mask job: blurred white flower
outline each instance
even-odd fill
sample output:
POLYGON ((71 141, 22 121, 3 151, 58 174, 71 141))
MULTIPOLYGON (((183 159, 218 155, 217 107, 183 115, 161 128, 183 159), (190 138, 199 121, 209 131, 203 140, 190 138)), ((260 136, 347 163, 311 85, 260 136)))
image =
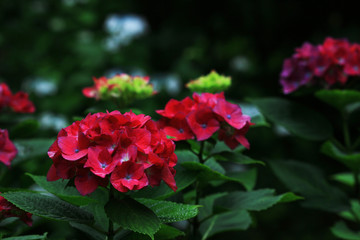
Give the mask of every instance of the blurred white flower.
POLYGON ((158 74, 151 77, 150 78, 155 90, 159 92, 163 89, 169 94, 169 95, 174 96, 179 94, 182 88, 182 83, 178 75, 172 74, 158 74))
POLYGON ((51 80, 39 77, 34 77, 36 78, 32 78, 25 81, 24 86, 27 92, 34 92, 37 96, 41 97, 45 96, 52 95, 56 94, 57 90, 57 85, 51 80))
POLYGON ((111 50, 109 51, 115 50, 119 47, 128 44, 135 38, 142 35, 146 32, 148 28, 148 24, 145 19, 137 15, 131 14, 123 15, 113 14, 108 16, 105 22, 105 30, 109 33, 109 37, 105 41, 105 45, 106 49, 111 50))
POLYGON ((64 115, 56 115, 52 113, 48 112, 44 112, 39 118, 39 120, 41 128, 46 129, 52 129, 56 131, 59 131, 69 125, 64 115))
POLYGON ((249 70, 251 64, 248 58, 244 56, 237 56, 233 58, 230 63, 230 67, 235 70, 241 72, 245 72, 249 70))

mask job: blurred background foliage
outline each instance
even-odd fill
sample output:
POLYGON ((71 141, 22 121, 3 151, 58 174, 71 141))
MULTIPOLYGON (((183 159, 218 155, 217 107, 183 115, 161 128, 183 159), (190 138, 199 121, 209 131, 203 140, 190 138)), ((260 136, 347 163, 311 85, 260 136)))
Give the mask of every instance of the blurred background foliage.
MULTIPOLYGON (((278 79, 283 60, 293 54, 294 48, 306 41, 316 44, 322 43, 325 37, 347 38, 352 42, 360 42, 359 23, 357 9, 346 3, 331 4, 327 1, 314 1, 266 0, 244 1, 227 0, 215 3, 185 0, 163 1, 121 1, 65 0, 52 1, 40 0, 0 0, 0 80, 8 83, 13 92, 25 90, 38 108, 33 116, 3 115, 0 119, 7 124, 17 118, 32 118, 38 120, 39 124, 24 126, 35 130, 23 138, 55 138, 59 130, 72 122, 74 117, 84 117, 88 111, 116 109, 114 105, 85 98, 81 92, 82 88, 93 85, 92 77, 112 76, 118 72, 149 77, 159 94, 149 99, 136 102, 133 106, 157 119, 154 109, 162 109, 170 98, 181 99, 191 93, 184 87, 185 83, 213 70, 232 78, 233 85, 226 93, 227 98, 240 102, 248 98, 271 96, 283 96, 278 79)), ((334 239, 328 228, 336 220, 333 215, 310 209, 303 209, 296 203, 277 206, 267 211, 259 213, 257 226, 245 232, 227 234, 229 239, 234 239, 237 235, 246 239, 334 239)), ((256 159, 267 161, 269 159, 295 159, 318 165, 327 175, 341 171, 344 167, 319 153, 320 142, 312 142, 289 136, 284 130, 276 127, 252 128, 248 134, 252 149, 247 153, 256 159)), ((0 186, 29 187, 32 183, 28 177, 20 174, 27 172, 45 175, 51 162, 46 155, 47 146, 42 142, 38 142, 43 152, 41 158, 36 156, 28 158, 24 164, 16 164, 6 173, 0 186)), ((267 166, 260 168, 257 187, 275 187, 279 193, 286 191, 267 166)), ((30 232, 48 231, 54 225, 48 224, 35 227, 30 232)), ((295 100, 304 103, 311 103, 315 99, 303 97, 295 100)), ((325 107, 317 102, 312 107, 325 107)), ((336 124, 337 116, 330 120, 336 124)), ((62 230, 59 236, 66 237, 62 230)))

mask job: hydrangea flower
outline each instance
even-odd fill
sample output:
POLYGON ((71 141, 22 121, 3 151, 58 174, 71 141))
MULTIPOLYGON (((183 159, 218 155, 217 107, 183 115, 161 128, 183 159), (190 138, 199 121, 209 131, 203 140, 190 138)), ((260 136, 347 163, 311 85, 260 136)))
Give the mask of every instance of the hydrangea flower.
POLYGON ((301 86, 318 83, 328 87, 336 83, 345 84, 347 81, 349 76, 360 76, 360 45, 356 43, 351 43, 345 39, 336 39, 327 37, 322 45, 315 46, 309 43, 304 43, 302 47, 296 49, 296 51, 292 57, 284 60, 283 67, 280 77, 280 82, 283 87, 283 92, 286 94, 293 92, 301 86))
POLYGON ((224 91, 231 86, 231 79, 232 78, 221 75, 219 75, 216 71, 212 70, 208 75, 199 77, 200 78, 191 81, 186 84, 186 87, 190 89, 191 91, 196 92, 200 92, 198 93, 205 92, 214 93, 224 91))
POLYGON ((118 110, 113 112, 90 114, 81 121, 77 121, 60 131, 56 140, 49 149, 48 153, 49 157, 53 160, 53 164, 49 170, 47 176, 48 181, 53 181, 61 178, 66 179, 74 178, 75 186, 82 195, 90 194, 99 186, 106 187, 110 179, 111 185, 120 192, 126 192, 130 190, 139 190, 149 185, 154 186, 159 185, 162 179, 172 190, 176 191, 177 187, 174 179, 175 173, 174 167, 177 162, 177 157, 174 152, 175 148, 174 142, 166 137, 166 135, 150 117, 143 114, 137 115, 131 112, 121 114, 118 110))
POLYGON ((4 163, 6 166, 10 166, 11 162, 16 156, 18 151, 12 141, 9 139, 8 132, 6 129, 0 129, 0 162, 4 163))
POLYGON ((35 107, 33 103, 28 99, 28 94, 24 92, 20 91, 13 95, 10 89, 6 83, 0 83, 0 110, 6 107, 10 107, 14 112, 23 113, 31 113, 35 112, 35 107))
POLYGON ((215 94, 207 93, 197 94, 199 93, 193 93, 193 99, 187 97, 180 101, 172 99, 167 103, 164 110, 155 111, 163 117, 159 120, 159 124, 164 130, 167 135, 172 137, 174 141, 186 140, 195 138, 199 141, 203 141, 210 138, 214 133, 219 132, 218 138, 223 141, 232 149, 241 144, 249 149, 250 145, 245 136, 250 126, 254 124, 250 122, 250 117, 242 114, 241 108, 237 105, 226 101, 223 92, 215 94))
POLYGON ((93 78, 95 85, 92 87, 87 87, 83 89, 83 93, 86 97, 91 98, 106 100, 112 98, 117 99, 118 102, 123 103, 123 105, 130 103, 136 99, 143 99, 151 96, 156 93, 153 88, 153 87, 149 82, 149 77, 132 76, 125 74, 118 74, 111 78, 101 77, 97 79, 93 78))
MULTIPOLYGON (((17 217, 29 226, 32 226, 32 214, 24 211, 20 209, 13 204, 6 200, 4 197, 0 196, 0 221, 6 218, 13 217, 17 217)), ((1 195, 1 191, 0 193, 1 195)))

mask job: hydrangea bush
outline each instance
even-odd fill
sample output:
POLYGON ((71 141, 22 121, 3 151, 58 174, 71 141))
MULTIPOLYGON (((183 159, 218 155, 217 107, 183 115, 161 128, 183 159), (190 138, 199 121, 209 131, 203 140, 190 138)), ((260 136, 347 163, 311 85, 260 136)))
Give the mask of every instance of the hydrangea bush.
MULTIPOLYGON (((165 104, 163 110, 155 110, 162 117, 156 122, 149 116, 119 109, 111 111, 91 113, 62 129, 49 147, 47 153, 52 163, 46 175, 27 174, 42 190, 28 191, 24 189, 4 189, 1 194, 1 200, 5 206, 11 206, 14 211, 4 207, 0 211, 2 218, 17 216, 29 225, 31 214, 49 219, 67 221, 73 227, 96 239, 125 239, 127 235, 134 239, 206 239, 225 231, 244 230, 250 227, 254 219, 249 215, 253 211, 262 211, 278 203, 294 201, 302 198, 290 192, 277 195, 274 189, 255 189, 256 175, 256 166, 264 163, 246 156, 243 151, 250 148, 250 143, 245 136, 252 128, 266 125, 261 115, 255 116, 255 120, 249 115, 243 112, 239 104, 226 99, 224 92, 216 92, 229 86, 229 78, 213 72, 196 82, 196 89, 202 89, 202 93, 194 92, 191 97, 187 97, 181 100, 171 99, 165 104), (217 185, 235 184, 235 188, 219 192, 212 190, 217 185), (237 164, 240 168, 228 169, 228 164, 237 164), (242 204, 231 203, 233 198, 241 199, 242 204), (182 227, 171 224, 183 220, 182 227), (43 195, 44 191, 52 195, 43 195)), ((83 89, 83 95, 106 101, 111 100, 117 102, 120 108, 129 104, 134 100, 151 96, 155 93, 148 78, 134 77, 125 74, 121 74, 109 79, 102 77, 94 80, 96 86, 83 89)), ((7 157, 2 162, 9 166, 17 152, 14 144, 9 140, 7 130, 1 130, 0 153, 7 157)), ((10 99, 5 86, 2 103, 9 104, 10 99)), ((38 236, 47 237, 47 231, 38 236)), ((24 150, 19 141, 20 153, 24 150)), ((193 81, 186 86, 195 86, 193 81)))
MULTIPOLYGON (((56 132, 52 139, 31 139, 31 131, 42 132, 35 120, 26 117, 14 122, 0 122, 0 178, 9 176, 14 167, 23 172, 18 178, 31 178, 32 182, 26 186, 13 185, 0 187, 0 224, 5 230, 0 232, 5 237, 27 239, 52 239, 52 229, 43 222, 50 222, 57 227, 57 222, 52 220, 64 221, 84 238, 99 239, 218 239, 247 232, 249 228, 263 227, 258 219, 272 211, 284 212, 281 216, 292 213, 284 210, 296 208, 313 209, 315 214, 325 211, 329 217, 327 236, 342 239, 360 239, 358 220, 360 216, 360 156, 359 118, 360 94, 356 83, 359 73, 359 45, 344 39, 336 39, 328 37, 321 45, 303 44, 290 59, 285 59, 279 80, 285 96, 248 99, 244 102, 228 98, 224 91, 230 84, 230 77, 222 76, 214 71, 185 85, 194 93, 182 97, 167 99, 159 109, 152 109, 152 116, 128 109, 135 100, 151 97, 155 92, 148 77, 133 77, 124 73, 111 78, 94 78, 95 86, 83 88, 83 95, 99 100, 116 102, 118 107, 101 112, 81 113, 73 119, 73 123, 56 132), (290 140, 296 141, 298 150, 318 157, 318 162, 310 162, 301 155, 291 156, 287 159, 274 159, 268 156, 277 156, 275 147, 279 142, 291 148, 290 140), (289 192, 272 188, 274 183, 265 181, 257 173, 273 174, 289 192), (250 152, 263 142, 268 145, 273 145, 275 154, 250 152), (326 167, 318 168, 325 162, 341 167, 338 172, 329 172, 326 167), (271 132, 272 139, 262 139, 262 131, 271 132), (32 161, 42 163, 34 169, 30 168, 32 161), (298 202, 288 209, 283 203, 298 202), (251 157, 264 155, 261 161, 251 157), (310 86, 312 91, 301 91, 310 86), (35 227, 44 224, 40 231, 35 227)), ((5 83, 0 83, 0 108, 5 115, 33 113, 36 109, 25 92, 13 94, 5 83)))

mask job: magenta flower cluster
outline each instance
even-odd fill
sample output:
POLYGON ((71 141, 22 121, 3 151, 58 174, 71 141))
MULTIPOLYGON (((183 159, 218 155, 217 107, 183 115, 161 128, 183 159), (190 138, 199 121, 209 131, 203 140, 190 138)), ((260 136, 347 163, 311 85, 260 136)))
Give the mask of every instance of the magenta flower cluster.
POLYGON ((323 44, 316 46, 306 42, 301 47, 296 49, 292 57, 285 59, 280 77, 280 82, 283 88, 283 92, 287 94, 297 90, 300 86, 314 84, 320 84, 326 87, 328 87, 336 83, 345 84, 347 81, 349 76, 360 76, 360 44, 352 43, 345 39, 336 39, 328 37, 325 40, 323 44))

